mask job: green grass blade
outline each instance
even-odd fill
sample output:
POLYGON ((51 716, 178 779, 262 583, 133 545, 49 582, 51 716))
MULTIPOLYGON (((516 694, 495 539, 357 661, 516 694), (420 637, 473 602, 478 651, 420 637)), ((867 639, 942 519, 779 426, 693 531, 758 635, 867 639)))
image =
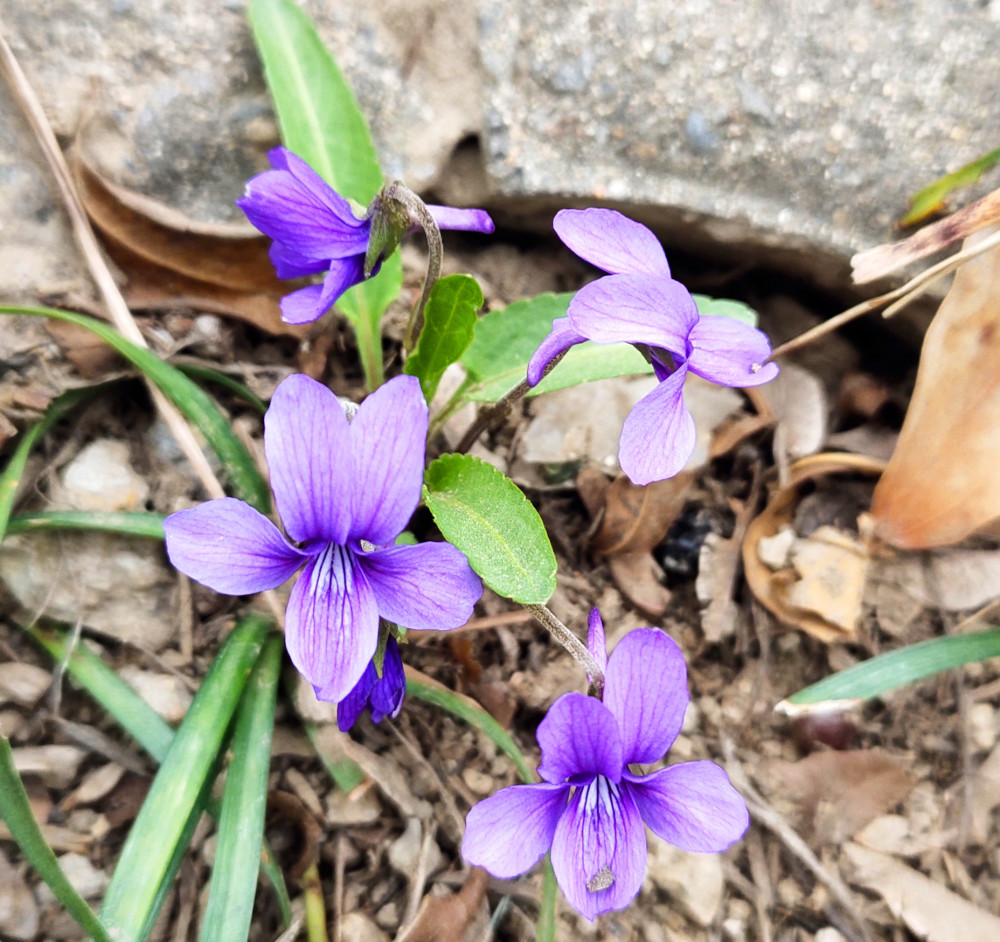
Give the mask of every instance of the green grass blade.
MULTIPOLYGON (((83 645, 78 645, 65 664, 70 677, 103 707, 158 764, 164 760, 174 738, 174 730, 148 703, 95 654, 83 645)), ((66 643, 63 636, 55 631, 34 626, 23 629, 58 662, 66 660, 66 643)))
POLYGON ((329 775, 335 784, 342 792, 347 793, 351 791, 365 779, 365 775, 357 763, 346 757, 337 759, 331 758, 319 744, 316 725, 308 722, 305 726, 307 735, 315 750, 318 757, 329 775))
POLYGON ((0 816, 6 824, 21 851, 75 921, 97 942, 111 942, 111 938, 91 908, 72 886, 62 872, 54 853, 48 845, 33 815, 27 794, 15 767, 12 751, 7 737, 0 735, 0 816))
MULTIPOLYGON (((308 15, 291 0, 251 0, 249 18, 285 145, 308 162, 338 193, 367 207, 385 181, 368 127, 353 92, 329 50, 324 45, 308 15)), ((375 388, 383 378, 379 321, 391 302, 398 296, 402 283, 402 266, 397 252, 383 262, 379 275, 349 290, 336 304, 356 329, 368 388, 375 388)))
POLYGON ((524 756, 512 738, 492 716, 469 699, 443 687, 427 683, 407 676, 406 683, 406 691, 408 695, 446 710, 465 722, 480 730, 511 758, 525 783, 535 782, 535 777, 524 756))
POLYGON ((75 390, 59 397, 52 402, 42 419, 23 434, 9 462, 0 476, 0 542, 6 535, 15 497, 31 450, 44 434, 71 409, 94 392, 99 387, 93 387, 89 389, 75 390))
POLYGON ((251 668, 259 656, 272 622, 260 615, 250 615, 242 618, 223 644, 174 739, 124 845, 101 910, 101 919, 120 942, 137 942, 150 919, 156 901, 187 824, 216 760, 251 668))
POLYGON ((986 171, 1000 163, 1000 147, 967 164, 955 171, 942 177, 913 195, 910 201, 910 209, 898 224, 903 227, 914 225, 933 213, 943 208, 945 200, 956 190, 974 184, 986 171))
POLYGON ((202 942, 246 942, 249 930, 256 891, 268 788, 268 778, 276 693, 282 654, 282 638, 273 635, 268 640, 249 680, 239 707, 232 747, 233 757, 227 771, 218 832, 218 843, 213 868, 208 902, 200 934, 202 942))
POLYGON ((543 874, 540 903, 539 916, 536 928, 536 942, 555 942, 557 925, 558 886, 552 865, 550 854, 546 854, 543 864, 543 874))
POLYGON ((226 469, 231 483, 237 495, 266 514, 270 506, 270 493, 267 485, 254 463, 253 458, 235 433, 229 421, 210 397, 179 370, 149 350, 135 345, 107 324, 88 316, 50 308, 7 306, 0 306, 0 314, 14 314, 45 317, 82 327, 100 338, 131 363, 162 391, 190 422, 200 430, 226 469))
POLYGON ((249 387, 225 373, 200 364, 177 362, 176 367, 188 377, 216 384, 233 393, 262 415, 266 412, 267 404, 254 393, 249 387))
POLYGON ((160 514, 140 512, 113 512, 60 510, 28 513, 11 518, 6 531, 11 534, 55 530, 77 530, 105 532, 160 540, 164 539, 163 524, 164 516, 160 514))
POLYGON ((833 675, 796 693, 784 702, 794 707, 809 706, 832 701, 863 700, 879 696, 898 687, 920 680, 939 672, 1000 655, 1000 627, 928 640, 877 656, 833 675))

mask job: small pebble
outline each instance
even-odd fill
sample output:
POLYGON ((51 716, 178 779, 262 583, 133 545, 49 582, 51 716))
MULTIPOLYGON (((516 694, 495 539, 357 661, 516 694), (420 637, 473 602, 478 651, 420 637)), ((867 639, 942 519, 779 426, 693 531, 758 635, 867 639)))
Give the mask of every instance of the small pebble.
POLYGON ((466 768, 462 774, 463 783, 475 794, 482 796, 489 796, 495 789, 495 781, 493 777, 477 769, 471 768, 466 768))
MULTIPOLYGON (((73 888, 85 899, 95 899, 101 897, 108 886, 109 876, 103 871, 97 869, 85 855, 74 853, 67 853, 58 858, 60 867, 73 888)), ((55 896, 46 884, 40 883, 36 889, 37 898, 42 905, 55 902, 55 896)))
POLYGON ((31 664, 9 662, 0 665, 0 703, 12 702, 28 708, 34 707, 49 688, 52 678, 48 671, 31 664))
POLYGON ((341 921, 341 929, 340 936, 341 942, 388 942, 389 938, 370 918, 356 911, 346 914, 341 921))

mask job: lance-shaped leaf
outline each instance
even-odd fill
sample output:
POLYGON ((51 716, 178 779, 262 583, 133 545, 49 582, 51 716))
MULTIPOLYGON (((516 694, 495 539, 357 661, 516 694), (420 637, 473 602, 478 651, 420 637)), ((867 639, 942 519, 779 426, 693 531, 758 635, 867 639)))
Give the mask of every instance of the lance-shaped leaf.
MULTIPOLYGON (((250 22, 285 145, 309 163, 339 194, 367 206, 385 182, 370 133, 352 90, 329 50, 325 47, 308 15, 292 0, 252 0, 249 9, 250 22)), ((398 296, 402 283, 402 267, 397 253, 385 260, 377 276, 352 288, 337 302, 337 308, 354 324, 361 347, 380 351, 378 324, 389 304, 398 296)), ((365 364, 370 386, 376 364, 365 364)), ((381 378, 381 361, 376 366, 381 378)))
POLYGON ((429 403, 433 397, 445 369, 460 358, 472 341, 477 321, 477 311, 482 306, 484 298, 478 283, 469 275, 457 274, 444 277, 436 282, 431 292, 425 311, 425 321, 416 347, 406 362, 404 372, 419 378, 424 396, 429 403))
POLYGON ((487 462, 469 455, 447 454, 434 461, 425 474, 424 499, 443 535, 467 556, 471 566, 494 591, 522 604, 542 604, 550 598, 556 587, 556 560, 545 528, 537 512, 517 485, 487 462))

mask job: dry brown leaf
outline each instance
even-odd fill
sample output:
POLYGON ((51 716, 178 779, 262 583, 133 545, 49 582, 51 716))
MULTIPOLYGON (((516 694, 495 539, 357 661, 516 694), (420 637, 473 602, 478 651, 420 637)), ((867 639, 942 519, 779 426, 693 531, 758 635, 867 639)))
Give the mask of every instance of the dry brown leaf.
POLYGON ((397 938, 397 942, 456 942, 465 938, 469 926, 475 917, 484 899, 489 879, 487 873, 480 868, 472 868, 461 890, 456 894, 440 897, 427 895, 423 899, 414 922, 397 938))
POLYGON ((614 480, 603 494, 604 511, 600 526, 591 543, 592 549, 599 554, 610 555, 650 551, 664 539, 670 526, 681 511, 694 479, 692 472, 682 472, 673 478, 643 486, 635 485, 623 475, 614 480))
POLYGON ((748 584, 758 601, 785 624, 795 626, 827 643, 845 640, 845 628, 815 612, 792 604, 788 593, 801 576, 792 566, 775 571, 764 561, 767 554, 761 545, 792 524, 802 484, 832 474, 878 474, 884 467, 882 462, 862 456, 845 453, 825 453, 800 460, 789 468, 789 484, 775 492, 761 514, 749 524, 743 546, 743 564, 748 584))
POLYGON ((608 565, 617 586, 624 596, 645 614, 654 619, 658 619, 666 612, 672 597, 671 593, 660 581, 660 568, 650 552, 636 552, 617 554, 608 558, 608 565))
POLYGON ((851 260, 854 283, 866 283, 894 273, 911 263, 945 248, 959 239, 963 239, 983 228, 1000 221, 1000 190, 995 190, 968 206, 932 224, 925 226, 905 240, 878 246, 856 254, 851 260))
POLYGON ((868 823, 897 805, 911 790, 915 780, 894 760, 879 750, 865 750, 816 752, 797 762, 775 760, 766 764, 766 775, 778 793, 794 802, 801 815, 801 829, 814 846, 843 843, 868 823))
POLYGON ((928 942, 996 942, 1000 937, 1000 918, 985 911, 913 869, 888 856, 850 842, 845 848, 845 853, 854 870, 854 882, 878 893, 885 901, 891 912, 905 923, 914 934, 928 942))
POLYGON ((190 221, 174 225, 164 225, 162 213, 156 219, 136 209, 142 204, 133 193, 128 205, 122 201, 123 190, 101 177, 81 156, 78 147, 74 152, 74 176, 82 201, 91 219, 107 238, 149 262, 203 282, 240 291, 282 291, 283 287, 276 277, 268 255, 269 240, 262 236, 223 238, 217 234, 206 234, 190 221))
POLYGON ((996 248, 963 265, 927 332, 920 361, 915 388, 895 452, 875 490, 872 506, 877 535, 894 546, 911 549, 936 547, 955 543, 1000 517, 1000 477, 997 473, 997 456, 1000 452, 1000 355, 1000 248, 996 248))

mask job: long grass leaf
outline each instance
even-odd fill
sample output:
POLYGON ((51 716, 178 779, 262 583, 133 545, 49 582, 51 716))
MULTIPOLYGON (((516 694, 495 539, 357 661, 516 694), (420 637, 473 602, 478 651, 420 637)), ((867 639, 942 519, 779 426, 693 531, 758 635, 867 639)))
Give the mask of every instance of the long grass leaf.
POLYGON ((213 868, 208 902, 200 934, 201 942, 245 942, 249 930, 256 890, 267 798, 270 751, 277 685, 282 653, 281 637, 272 636, 268 640, 249 680, 239 707, 232 744, 233 757, 227 771, 218 831, 218 841, 213 868))
POLYGON ((942 671, 1000 655, 1000 627, 928 640, 877 656, 828 677, 796 693, 784 703, 799 707, 834 701, 869 699, 942 671))
POLYGON ((28 513, 11 517, 6 531, 11 534, 57 530, 76 530, 105 532, 160 540, 164 539, 163 525, 164 515, 142 512, 112 512, 60 510, 28 513))
POLYGON ((135 345, 107 324, 85 315, 49 308, 38 307, 0 306, 0 314, 13 314, 45 317, 82 327, 100 338, 131 363, 162 391, 187 419, 199 429, 226 469, 231 483, 237 495, 263 512, 267 512, 270 505, 269 489, 248 451, 214 401, 199 387, 179 370, 149 350, 135 345))
POLYGON ((59 865, 54 853, 48 845, 32 812, 28 797, 14 764, 13 754, 9 742, 5 736, 0 735, 0 814, 21 851, 75 921, 97 942, 111 942, 111 938, 94 912, 69 882, 59 865))
POLYGON ((138 942, 154 910, 154 906, 186 826, 218 756, 224 737, 251 670, 258 657, 272 623, 261 615, 247 615, 237 624, 222 646, 178 730, 122 850, 101 911, 102 921, 121 942, 138 942))

